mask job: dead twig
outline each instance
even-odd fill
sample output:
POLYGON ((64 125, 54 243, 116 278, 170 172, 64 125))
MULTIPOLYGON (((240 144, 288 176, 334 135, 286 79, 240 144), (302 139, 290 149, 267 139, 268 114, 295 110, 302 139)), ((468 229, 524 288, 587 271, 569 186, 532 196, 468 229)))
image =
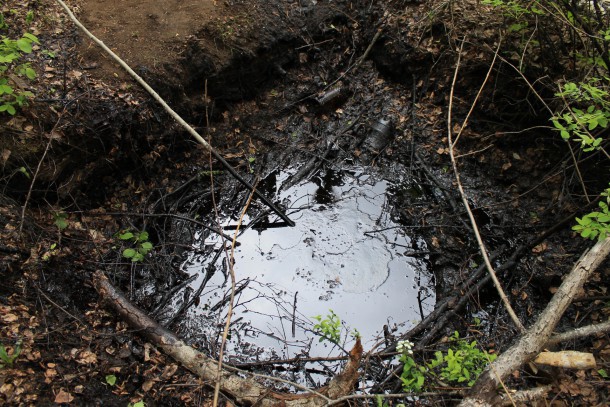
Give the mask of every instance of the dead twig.
POLYGON ((610 332, 610 320, 602 323, 589 325, 577 328, 573 330, 551 336, 547 342, 547 345, 553 345, 578 339, 599 334, 606 333, 610 332))
POLYGON ((494 66, 501 43, 498 46, 495 52, 487 74, 473 102, 467 115, 454 139, 453 135, 452 120, 452 112, 455 86, 460 66, 462 50, 465 41, 463 40, 458 51, 458 58, 450 91, 447 122, 448 130, 448 135, 449 153, 459 192, 468 215, 477 241, 486 266, 498 293, 509 315, 520 332, 524 332, 525 329, 513 309, 497 277, 489 258, 486 247, 482 239, 475 219, 462 184, 455 155, 455 147, 464 129, 468 125, 468 120, 488 80, 494 66))
POLYGON ((223 362, 224 350, 229 332, 231 319, 233 314, 234 302, 236 291, 236 281, 234 267, 234 252, 240 227, 254 195, 254 189, 245 204, 238 222, 231 245, 230 256, 227 260, 231 284, 231 289, 226 320, 219 351, 218 364, 218 375, 214 391, 213 404, 214 407, 218 406, 218 400, 220 392, 221 374, 223 362))
POLYGON ((25 219, 25 214, 32 192, 34 185, 39 174, 44 160, 49 150, 53 140, 55 131, 58 126, 65 111, 65 107, 64 110, 60 116, 58 120, 48 135, 49 139, 45 147, 43 154, 38 163, 30 184, 23 207, 22 206, 21 218, 19 226, 19 234, 23 233, 22 232, 25 219))

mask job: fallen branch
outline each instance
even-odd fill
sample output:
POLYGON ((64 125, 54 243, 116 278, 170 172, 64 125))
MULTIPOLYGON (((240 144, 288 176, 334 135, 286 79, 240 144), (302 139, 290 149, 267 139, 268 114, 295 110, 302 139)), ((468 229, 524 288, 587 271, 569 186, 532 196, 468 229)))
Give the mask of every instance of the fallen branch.
POLYGON ((466 399, 459 406, 482 406, 491 405, 497 402, 497 389, 500 383, 514 371, 537 356, 548 342, 553 330, 568 307, 585 282, 593 272, 604 260, 610 252, 610 238, 596 243, 590 250, 585 252, 576 263, 538 319, 516 343, 503 353, 492 363, 487 367, 470 390, 466 399))
POLYGON ((214 383, 218 380, 220 384, 220 390, 226 395, 240 405, 254 405, 262 407, 282 406, 291 407, 319 407, 351 393, 355 387, 359 378, 358 370, 363 350, 359 338, 350 353, 348 362, 341 373, 331 380, 328 385, 318 390, 314 390, 292 383, 296 387, 307 392, 303 394, 296 394, 278 393, 252 379, 244 378, 238 374, 250 374, 234 368, 224 367, 219 371, 217 361, 196 350, 185 343, 174 334, 151 319, 145 312, 134 305, 110 283, 107 277, 100 270, 93 274, 93 283, 95 288, 104 301, 108 303, 129 325, 190 371, 202 378, 209 386, 214 387, 214 383))
POLYGON ((202 136, 179 115, 125 62, 111 50, 99 39, 90 32, 75 16, 67 5, 61 0, 56 0, 65 11, 76 26, 80 29, 93 41, 99 46, 108 54, 138 82, 164 109, 173 118, 192 136, 221 163, 226 170, 237 180, 271 209, 283 220, 290 226, 294 226, 296 224, 291 220, 263 194, 252 186, 253 185, 243 178, 202 136))
POLYGON ((610 332, 610 320, 602 323, 590 325, 574 329, 574 330, 554 335, 547 341, 547 346, 554 345, 560 343, 574 340, 589 336, 610 332))

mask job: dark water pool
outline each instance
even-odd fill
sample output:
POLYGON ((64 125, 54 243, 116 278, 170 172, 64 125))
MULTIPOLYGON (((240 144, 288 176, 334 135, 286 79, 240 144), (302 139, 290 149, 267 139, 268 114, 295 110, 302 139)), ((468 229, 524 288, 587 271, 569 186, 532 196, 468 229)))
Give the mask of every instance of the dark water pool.
MULTIPOLYGON (((298 354, 324 356, 338 350, 319 342, 319 336, 312 332, 315 315, 327 316, 332 309, 342 322, 342 343, 348 349, 352 340, 350 333, 357 330, 363 338, 365 349, 383 337, 383 325, 405 331, 433 309, 435 298, 425 260, 426 245, 422 238, 407 235, 404 228, 392 219, 391 197, 397 186, 375 172, 354 169, 345 171, 324 170, 312 179, 282 191, 280 186, 296 171, 290 170, 276 174, 276 198, 287 205, 289 215, 296 223, 296 227, 258 228, 256 223, 238 236, 239 246, 234 249, 234 269, 238 287, 228 350, 253 357, 293 357, 298 354)), ((192 309, 182 325, 214 347, 226 316, 230 280, 222 266, 224 254, 217 261, 217 270, 211 278, 204 272, 223 243, 218 236, 210 236, 196 245, 207 248, 209 256, 193 255, 185 264, 186 272, 199 276, 191 284, 195 291, 208 278, 197 308, 192 309)), ((222 224, 228 234, 234 234, 235 220, 223 219, 222 224)), ((254 220, 246 215, 242 228, 254 220)))

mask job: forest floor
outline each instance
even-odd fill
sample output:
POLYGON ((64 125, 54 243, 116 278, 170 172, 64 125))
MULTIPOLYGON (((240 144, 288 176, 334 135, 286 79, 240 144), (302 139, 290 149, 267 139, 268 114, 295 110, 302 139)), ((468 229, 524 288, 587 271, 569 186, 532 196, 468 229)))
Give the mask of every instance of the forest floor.
MULTIPOLYGON (((276 171, 296 164, 310 170, 292 183, 318 177, 322 184, 347 167, 373 169, 399 187, 389 199, 391 218, 415 231, 425 244, 408 248, 422 253, 436 303, 449 302, 451 311, 426 324, 412 339, 422 360, 445 348, 454 330, 492 353, 502 353, 518 335, 490 284, 468 295, 467 304, 452 308, 465 293, 462 283, 483 264, 451 172, 447 140, 447 115, 451 105, 455 133, 466 116, 470 118, 459 145, 461 178, 510 300, 526 327, 535 319, 589 243, 570 231, 571 221, 585 205, 579 175, 590 180, 601 167, 596 158, 583 163, 577 175, 567 146, 549 126, 549 113, 509 62, 519 61, 517 38, 500 34, 506 21, 491 8, 469 0, 450 2, 291 1, 287 0, 219 1, 112 1, 76 0, 68 2, 84 25, 137 72, 239 171, 273 195, 276 171), (500 43, 505 60, 498 62, 472 113, 468 116, 500 43), (381 117, 391 117, 392 133, 377 132, 378 139, 370 139, 371 130, 381 117), (465 46, 460 65, 456 67, 457 48, 465 46)), ((34 99, 14 116, 0 115, 0 155, 2 170, 0 202, 0 320, 1 344, 11 354, 20 353, 0 369, 0 400, 7 405, 86 405, 125 406, 143 401, 147 405, 210 405, 210 385, 183 368, 105 308, 91 282, 92 273, 102 270, 143 309, 159 315, 167 291, 186 300, 190 292, 179 288, 190 278, 183 265, 198 232, 164 215, 204 219, 218 206, 224 214, 238 214, 248 195, 220 167, 123 69, 77 29, 55 0, 8 0, 0 8, 8 26, 0 32, 14 38, 27 30, 41 41, 27 58, 39 75, 29 83, 14 77, 15 84, 34 93, 34 99), (142 263, 125 259, 120 232, 147 229, 154 247, 142 263), (207 192, 221 191, 213 206, 207 192)), ((610 394, 605 371, 610 371, 610 337, 603 334, 562 344, 566 348, 594 354, 598 369, 574 370, 529 366, 514 372, 508 385, 516 390, 552 384, 552 390, 540 405, 606 405, 610 394)), ((607 320, 609 267, 605 264, 592 277, 562 320, 561 331, 607 320)), ((400 380, 390 374, 399 364, 372 351, 364 370, 361 391, 400 392, 400 380)), ((554 79, 563 77, 562 62, 540 53, 526 72, 544 98, 552 99, 554 79)), ((453 405, 461 387, 438 382, 418 402, 431 405, 453 405)), ((215 356, 216 347, 201 339, 186 317, 166 323, 195 346, 215 356)), ((388 323, 378 338, 389 350, 408 329, 388 323)), ((260 367, 259 372, 282 375, 300 367, 278 363, 260 367)), ((229 354, 229 359, 244 367, 251 359, 229 354)), ((603 187, 591 180, 589 193, 595 197, 603 187)), ((266 210, 260 202, 253 205, 252 218, 266 210)), ((386 325, 387 315, 379 315, 379 327, 386 325)))

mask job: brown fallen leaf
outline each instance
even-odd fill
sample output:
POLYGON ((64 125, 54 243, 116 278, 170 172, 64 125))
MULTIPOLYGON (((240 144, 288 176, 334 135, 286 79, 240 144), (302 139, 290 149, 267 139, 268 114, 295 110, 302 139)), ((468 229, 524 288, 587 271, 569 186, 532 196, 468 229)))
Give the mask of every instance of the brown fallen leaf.
POLYGON ((54 402, 58 404, 71 403, 74 399, 74 398, 70 393, 65 391, 61 388, 59 392, 56 396, 54 402))
POLYGON ((147 380, 142 386, 142 390, 145 392, 147 392, 151 390, 154 385, 154 381, 152 380, 147 380))

